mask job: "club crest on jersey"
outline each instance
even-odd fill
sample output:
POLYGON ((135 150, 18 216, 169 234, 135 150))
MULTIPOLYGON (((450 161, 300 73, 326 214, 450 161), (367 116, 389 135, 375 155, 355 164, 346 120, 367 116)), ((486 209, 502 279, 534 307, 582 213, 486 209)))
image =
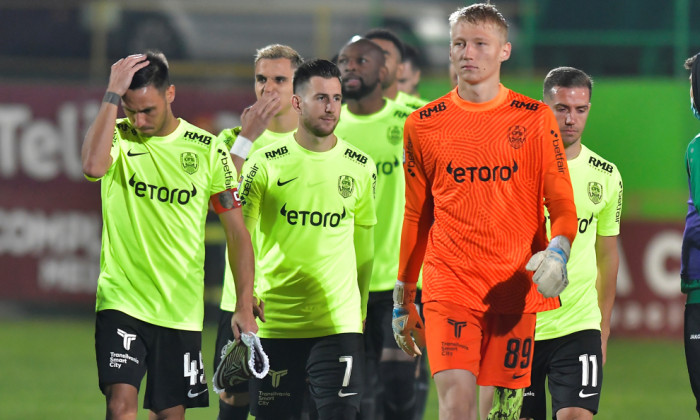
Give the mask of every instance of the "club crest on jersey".
POLYGON ((519 125, 514 125, 509 128, 508 140, 509 140, 511 146, 515 149, 519 149, 524 143, 526 139, 526 127, 519 125))
POLYGON ((603 192, 603 188, 601 184, 597 182, 588 182, 588 195, 590 200, 595 204, 599 204, 602 200, 603 192))
POLYGON ((183 152, 180 157, 181 164, 184 171, 191 175, 195 173, 198 169, 198 157, 196 153, 190 152, 183 152))
POLYGON ((343 198, 347 198, 351 196, 354 190, 354 186, 355 182, 351 176, 345 175, 340 175, 338 182, 338 190, 340 194, 343 198))
POLYGON ((394 145, 399 143, 402 142, 403 138, 403 134, 401 128, 398 126, 392 126, 387 129, 387 138, 390 143, 394 145))

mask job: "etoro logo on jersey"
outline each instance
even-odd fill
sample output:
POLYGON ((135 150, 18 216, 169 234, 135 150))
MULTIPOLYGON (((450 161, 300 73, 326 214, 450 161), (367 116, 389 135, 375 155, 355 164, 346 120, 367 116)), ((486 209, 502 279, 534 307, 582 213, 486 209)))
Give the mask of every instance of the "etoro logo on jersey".
POLYGON ((344 206, 341 213, 328 212, 324 213, 312 210, 301 210, 287 209, 287 202, 281 208, 280 213, 285 219, 288 224, 293 226, 298 225, 304 226, 337 227, 347 214, 344 206))
POLYGON ((455 182, 462 183, 468 180, 472 183, 476 181, 485 182, 510 181, 515 173, 518 171, 518 163, 513 159, 513 166, 498 165, 490 166, 469 166, 465 167, 453 166, 452 161, 449 162, 446 168, 446 172, 452 176, 455 182))
POLYGON ((190 190, 176 188, 172 189, 164 186, 159 186, 136 180, 135 172, 130 179, 129 184, 134 190, 135 196, 142 198, 147 198, 154 201, 159 201, 164 203, 185 205, 188 204, 192 197, 196 196, 197 192, 196 187, 192 183, 192 189, 190 190))

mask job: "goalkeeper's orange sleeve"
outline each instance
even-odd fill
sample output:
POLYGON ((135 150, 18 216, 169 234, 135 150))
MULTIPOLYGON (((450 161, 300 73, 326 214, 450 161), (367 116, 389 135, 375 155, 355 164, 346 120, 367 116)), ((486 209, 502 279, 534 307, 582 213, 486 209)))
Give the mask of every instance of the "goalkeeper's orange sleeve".
POLYGON ((551 237, 563 235, 573 244, 577 229, 577 216, 573 196, 573 192, 565 152, 564 144, 559 132, 557 121, 551 112, 547 112, 547 117, 544 118, 544 132, 547 137, 543 149, 544 185, 544 194, 545 204, 550 214, 551 226, 551 237))

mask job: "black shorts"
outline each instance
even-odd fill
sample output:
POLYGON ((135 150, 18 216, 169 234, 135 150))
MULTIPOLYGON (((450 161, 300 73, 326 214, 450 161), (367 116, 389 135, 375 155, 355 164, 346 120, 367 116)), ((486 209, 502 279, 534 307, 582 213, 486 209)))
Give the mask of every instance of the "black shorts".
POLYGON ((535 341, 531 375, 531 386, 525 389, 521 414, 521 418, 531 418, 537 420, 546 420, 546 410, 545 379, 548 378, 548 385, 552 401, 552 419, 556 418, 557 410, 568 407, 580 407, 588 410, 595 414, 598 410, 603 377, 602 370, 602 356, 601 333, 597 330, 585 330, 554 339, 535 341))
POLYGON ((252 378, 250 384, 251 414, 262 419, 277 419, 298 418, 301 414, 304 393, 307 387, 316 407, 321 412, 325 406, 347 405, 359 410, 363 385, 364 359, 364 352, 362 335, 358 333, 348 333, 315 338, 291 339, 261 339, 261 343, 270 360, 270 369, 268 375, 262 379, 252 378))
POLYGON ((107 385, 121 383, 130 384, 138 389, 147 370, 148 375, 144 400, 144 408, 157 412, 167 408, 183 405, 187 408, 208 406, 208 388, 201 355, 201 332, 171 329, 147 323, 115 310, 103 310, 96 313, 95 347, 100 390, 104 393, 107 385))
MULTIPOLYGON (((217 367, 221 360, 225 355, 226 346, 235 340, 231 326, 231 320, 233 316, 233 312, 222 310, 220 310, 219 324, 216 339, 214 359, 214 363, 212 372, 215 372, 217 367)), ((249 389, 248 381, 244 381, 229 388, 226 388, 225 391, 230 394, 248 393, 249 389)))
POLYGON ((366 357, 378 361, 380 357, 383 348, 390 347, 392 343, 394 347, 398 348, 394 340, 391 328, 391 324, 393 305, 392 291, 385 291, 381 292, 370 292, 368 297, 367 312, 364 335, 366 357))

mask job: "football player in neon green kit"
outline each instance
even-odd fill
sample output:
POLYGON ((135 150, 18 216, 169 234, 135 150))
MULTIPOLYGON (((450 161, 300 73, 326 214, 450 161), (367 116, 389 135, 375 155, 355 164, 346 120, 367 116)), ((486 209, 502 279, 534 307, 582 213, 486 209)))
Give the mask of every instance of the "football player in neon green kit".
POLYGON ((592 419, 598 408, 602 384, 602 372, 605 361, 619 265, 618 244, 623 188, 622 180, 617 167, 583 145, 581 140, 591 106, 592 80, 584 71, 570 67, 559 67, 550 71, 544 81, 543 98, 556 117, 564 144, 579 222, 577 234, 567 266, 569 285, 560 295, 562 305, 558 309, 537 313, 534 352, 532 363, 531 386, 524 390, 521 418, 543 420, 547 418, 545 379, 548 378, 552 404, 551 417, 559 420, 592 419))
POLYGON ((388 71, 385 65, 385 57, 380 45, 363 37, 344 46, 339 53, 338 65, 343 75, 343 94, 346 102, 336 132, 340 136, 367 153, 377 164, 377 225, 375 229, 375 257, 368 306, 368 314, 365 336, 367 389, 379 389, 377 381, 382 380, 386 389, 385 398, 377 399, 375 393, 366 393, 361 412, 363 418, 370 418, 377 409, 376 404, 385 403, 382 408, 388 418, 393 418, 391 412, 400 411, 401 418, 412 418, 413 406, 408 402, 412 401, 416 367, 416 360, 404 354, 395 344, 391 330, 392 293, 398 268, 399 248, 405 201, 405 182, 402 168, 403 156, 403 124, 412 110, 383 96, 382 83, 388 71), (380 373, 380 358, 388 359, 380 373))
POLYGON ((373 226, 376 222, 374 199, 376 175, 374 162, 366 154, 333 134, 341 111, 340 73, 335 65, 325 60, 312 60, 303 63, 294 74, 292 105, 299 117, 298 130, 286 138, 258 150, 245 163, 240 187, 246 225, 250 231, 256 230, 257 273, 256 291, 265 304, 267 321, 261 324, 258 334, 270 360, 270 372, 267 378, 250 380, 251 412, 259 419, 300 418, 305 388, 309 390, 320 419, 347 419, 356 417, 362 392, 363 358, 362 332, 373 254, 373 226))
MULTIPOLYGON (((293 94, 292 83, 294 72, 303 61, 300 55, 291 47, 274 43, 258 50, 255 57, 255 82, 254 87, 257 100, 255 104, 245 109, 241 116, 242 127, 222 130, 217 139, 225 143, 239 174, 246 158, 255 151, 290 135, 297 128, 298 116, 292 107, 291 99, 293 94)), ((221 311, 215 349, 214 366, 218 365, 225 347, 233 338, 230 328, 227 328, 236 305, 233 277, 231 270, 225 269, 223 293, 220 306, 221 311)), ((248 418, 249 402, 248 383, 244 382, 219 394, 219 420, 244 420, 248 418)), ((255 243, 256 234, 254 231, 251 235, 255 243)), ((259 314, 264 317, 261 309, 259 314)))
POLYGON ((208 390, 201 357, 201 334, 203 319, 204 229, 209 202, 219 216, 226 233, 231 269, 236 275, 236 293, 239 298, 235 316, 230 323, 235 338, 242 332, 257 332, 252 310, 254 267, 250 238, 244 224, 236 189, 237 174, 227 151, 211 134, 173 116, 171 105, 175 97, 175 87, 169 83, 167 60, 160 52, 128 56, 113 64, 106 93, 97 115, 86 135, 82 149, 83 171, 88 179, 101 181, 103 225, 100 275, 97 289, 95 342, 100 387, 107 400, 107 419, 136 419, 139 385, 148 370, 144 405, 156 418, 183 419, 186 407, 208 406, 208 390), (128 118, 116 119, 119 103, 128 118))

